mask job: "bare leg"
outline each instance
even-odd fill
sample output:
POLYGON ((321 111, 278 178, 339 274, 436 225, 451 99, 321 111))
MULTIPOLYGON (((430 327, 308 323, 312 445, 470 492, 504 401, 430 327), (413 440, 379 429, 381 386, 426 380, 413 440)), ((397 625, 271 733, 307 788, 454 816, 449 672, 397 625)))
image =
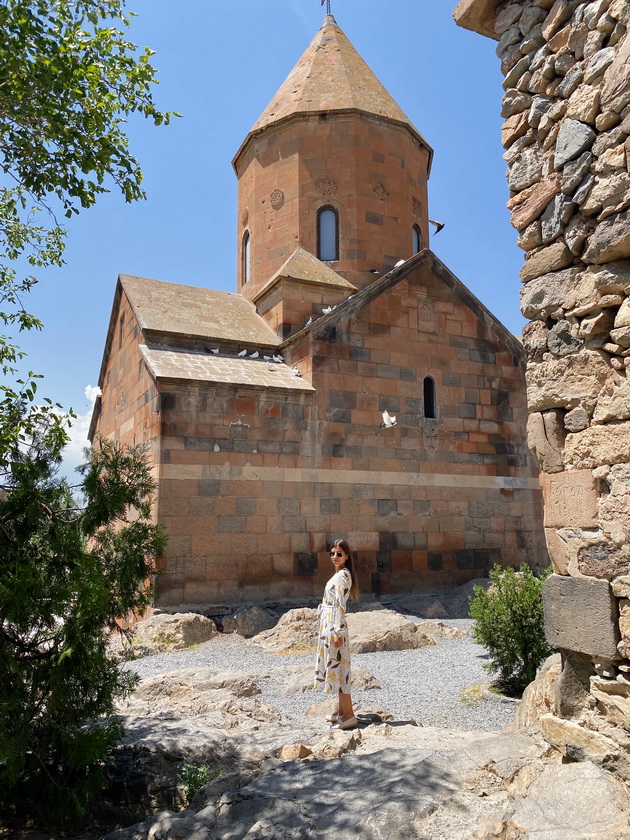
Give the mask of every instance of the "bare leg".
POLYGON ((350 693, 346 693, 339 691, 339 721, 347 720, 355 716, 354 715, 352 704, 352 701, 350 693))

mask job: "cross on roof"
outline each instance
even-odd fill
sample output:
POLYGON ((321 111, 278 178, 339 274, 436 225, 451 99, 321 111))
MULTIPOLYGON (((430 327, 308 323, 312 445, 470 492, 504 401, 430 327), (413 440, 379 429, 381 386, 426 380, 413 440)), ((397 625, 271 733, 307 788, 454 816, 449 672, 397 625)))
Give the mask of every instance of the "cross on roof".
POLYGON ((331 13, 331 0, 321 0, 321 6, 325 6, 324 5, 325 2, 327 7, 326 12, 329 16, 331 13))

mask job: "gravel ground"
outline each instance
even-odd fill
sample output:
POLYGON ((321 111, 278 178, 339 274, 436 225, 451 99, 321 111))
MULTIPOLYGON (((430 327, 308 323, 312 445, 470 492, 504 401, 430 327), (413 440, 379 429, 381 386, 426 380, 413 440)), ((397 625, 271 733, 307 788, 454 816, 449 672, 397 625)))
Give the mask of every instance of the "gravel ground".
MULTIPOLYGON (((439 640, 437 646, 413 650, 357 654, 352 657, 352 662, 375 676, 383 687, 379 690, 353 692, 353 701, 364 708, 376 707, 389 711, 396 720, 414 720, 423 725, 442 728, 491 731, 500 729, 514 718, 516 703, 505 698, 492 696, 470 701, 462 698, 462 692, 472 686, 488 682, 490 678, 483 666, 487 659, 484 649, 467 636, 463 639, 439 640)), ((287 666, 313 665, 315 654, 285 655, 268 654, 236 634, 218 636, 197 648, 153 656, 135 661, 130 666, 144 679, 186 668, 204 667, 255 672, 260 674, 287 666)), ((284 679, 281 675, 260 679, 261 701, 280 710, 289 719, 299 724, 310 706, 328 699, 328 695, 313 691, 288 695, 283 694, 284 679)), ((449 619, 444 623, 469 630, 472 623, 469 619, 449 619)))

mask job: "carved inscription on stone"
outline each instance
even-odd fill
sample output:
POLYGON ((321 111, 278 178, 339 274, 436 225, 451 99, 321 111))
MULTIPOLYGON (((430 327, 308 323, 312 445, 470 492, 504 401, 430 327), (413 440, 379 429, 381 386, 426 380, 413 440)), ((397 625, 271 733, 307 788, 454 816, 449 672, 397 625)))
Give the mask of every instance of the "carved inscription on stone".
POLYGON ((247 224, 249 220, 249 209, 245 208, 242 213, 241 218, 242 225, 244 228, 247 224))
POLYGON ((417 323, 418 332, 435 332, 435 310, 434 301, 428 298, 418 298, 417 323))
POLYGON ((373 191, 377 198, 382 201, 390 195, 387 190, 383 184, 379 183, 374 187, 373 191))
POLYGON ((422 205, 419 199, 414 197, 412 200, 412 212, 415 217, 420 218, 422 214, 422 205))
POLYGON ((580 470, 553 474, 541 473, 540 480, 543 491, 545 508, 545 527, 578 527, 585 528, 597 526, 597 497, 594 481, 591 470, 580 470))

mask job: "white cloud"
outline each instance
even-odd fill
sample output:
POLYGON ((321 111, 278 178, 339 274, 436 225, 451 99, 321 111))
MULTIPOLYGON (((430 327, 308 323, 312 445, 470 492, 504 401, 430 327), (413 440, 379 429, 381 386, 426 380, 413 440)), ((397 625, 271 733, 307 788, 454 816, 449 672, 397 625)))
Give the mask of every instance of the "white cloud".
POLYGON ((66 476, 71 483, 75 483, 77 479, 76 468, 85 461, 83 452, 85 448, 90 446, 88 435, 94 404, 97 397, 101 395, 101 389, 97 386, 87 385, 84 392, 90 407, 82 414, 78 414, 76 418, 72 420, 72 424, 68 430, 70 439, 63 451, 63 463, 60 470, 61 474, 66 476))

